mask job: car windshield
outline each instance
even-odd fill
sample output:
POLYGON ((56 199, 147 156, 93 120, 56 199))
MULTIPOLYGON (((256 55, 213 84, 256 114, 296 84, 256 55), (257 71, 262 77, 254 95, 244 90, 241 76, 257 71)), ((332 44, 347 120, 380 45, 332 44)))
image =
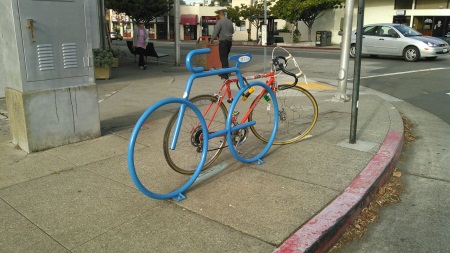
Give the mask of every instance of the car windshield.
POLYGON ((395 26, 394 26, 398 31, 406 37, 420 36, 424 36, 421 33, 407 26, 403 25, 397 25, 395 26))

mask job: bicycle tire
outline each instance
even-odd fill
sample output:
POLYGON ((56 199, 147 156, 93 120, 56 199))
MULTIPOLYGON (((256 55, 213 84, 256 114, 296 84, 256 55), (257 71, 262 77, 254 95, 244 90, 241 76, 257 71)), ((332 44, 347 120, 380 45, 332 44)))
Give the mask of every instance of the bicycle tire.
MULTIPOLYGON (((279 116, 279 124, 277 136, 273 144, 276 145, 283 145, 293 143, 298 141, 305 137, 313 128, 317 122, 318 114, 318 106, 316 101, 312 94, 305 89, 298 86, 283 85, 279 85, 276 93, 276 97, 278 102, 279 116)), ((252 103, 257 103, 249 116, 249 121, 255 118, 256 121, 262 123, 255 126, 251 126, 250 128, 254 135, 262 141, 267 142, 270 129, 264 129, 264 119, 267 119, 267 111, 262 108, 266 108, 257 97, 252 103)))
MULTIPOLYGON (((184 134, 181 133, 178 139, 177 150, 173 152, 169 147, 170 137, 176 121, 178 117, 178 112, 176 112, 169 121, 165 131, 163 145, 165 159, 171 168, 180 173, 185 174, 193 174, 196 168, 192 164, 188 164, 196 158, 192 158, 192 154, 198 154, 200 142, 199 144, 202 133, 194 130, 198 127, 198 120, 194 121, 188 121, 189 115, 185 115, 182 125, 182 133, 184 130, 184 134)), ((217 107, 218 98, 211 95, 199 95, 188 100, 195 105, 202 112, 209 131, 225 129, 225 123, 227 114, 228 114, 226 106, 222 103, 217 107), (210 122, 213 112, 217 108, 214 118, 210 122)), ((217 159, 222 151, 226 143, 226 135, 214 138, 209 140, 209 148, 204 167, 201 169, 204 170, 211 166, 217 159)))
MULTIPOLYGON (((267 144, 263 147, 261 152, 251 157, 243 157, 236 149, 232 135, 238 128, 243 127, 240 123, 236 126, 233 126, 233 113, 228 113, 226 125, 228 146, 232 155, 238 160, 244 163, 249 163, 260 162, 261 158, 268 152, 274 140, 277 133, 278 123, 278 107, 274 92, 264 83, 260 81, 256 81, 248 84, 246 88, 238 91, 234 98, 229 110, 230 112, 234 112, 237 105, 238 101, 241 101, 241 96, 251 87, 259 86, 266 90, 271 99, 271 111, 274 112, 272 116, 272 129, 270 137, 268 139, 267 144)), ((259 124, 257 121, 255 125, 259 124)), ((248 122, 251 123, 250 119, 248 122)))
POLYGON ((129 173, 133 182, 140 191, 147 196, 156 199, 164 199, 175 198, 181 199, 185 197, 181 194, 188 189, 195 181, 199 175, 204 165, 208 148, 208 142, 203 146, 202 155, 196 170, 182 186, 166 193, 157 193, 150 190, 142 183, 137 174, 135 164, 135 147, 139 132, 150 115, 159 108, 168 104, 183 104, 193 110, 198 118, 203 131, 207 131, 206 124, 200 111, 190 102, 184 99, 178 98, 168 98, 157 102, 146 110, 141 116, 133 129, 128 146, 127 160, 129 173))

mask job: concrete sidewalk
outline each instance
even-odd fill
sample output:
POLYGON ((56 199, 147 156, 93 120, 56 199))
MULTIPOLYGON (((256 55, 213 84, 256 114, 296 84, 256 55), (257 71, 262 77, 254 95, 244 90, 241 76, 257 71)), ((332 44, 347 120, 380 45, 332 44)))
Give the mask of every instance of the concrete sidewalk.
MULTIPOLYGON (((262 252, 298 250, 298 240, 288 245, 293 235, 309 224, 312 218, 321 214, 356 181, 370 165, 384 171, 383 159, 395 161, 395 154, 389 158, 385 138, 394 132, 403 132, 402 120, 396 108, 388 101, 374 94, 360 94, 357 144, 347 144, 349 134, 351 103, 340 103, 329 101, 334 93, 331 86, 311 91, 319 105, 319 119, 309 138, 295 144, 272 147, 262 165, 238 163, 225 149, 215 166, 221 169, 185 192, 187 198, 181 202, 154 200, 143 195, 136 189, 129 176, 126 161, 129 135, 137 119, 145 109, 158 100, 168 97, 181 97, 189 73, 185 67, 151 63, 146 71, 139 70, 129 57, 120 68, 113 70, 112 79, 98 82, 102 137, 37 153, 27 154, 10 143, 8 123, 4 101, 0 101, 0 150, 2 157, 0 164, 0 247, 2 252, 262 252), (380 158, 379 148, 384 152, 380 158)), ((191 95, 212 94, 219 88, 219 77, 206 77, 196 82, 191 95)), ((263 70, 256 62, 245 68, 243 73, 256 73, 263 70)), ((157 164, 165 158, 155 156, 146 159, 157 164)), ((141 150, 151 147, 153 142, 139 146, 141 150)), ((359 189, 363 198, 369 193, 359 189)), ((306 244, 312 244, 324 239, 319 236, 317 240, 306 244)), ((322 241, 318 248, 325 247, 322 241)), ((399 145, 400 139, 392 145, 399 145)), ((373 186, 366 184, 366 190, 373 186)))

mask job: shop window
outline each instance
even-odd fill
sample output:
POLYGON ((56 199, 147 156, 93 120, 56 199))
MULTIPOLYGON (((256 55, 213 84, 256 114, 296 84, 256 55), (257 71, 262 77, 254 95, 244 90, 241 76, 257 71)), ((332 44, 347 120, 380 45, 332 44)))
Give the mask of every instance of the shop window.
POLYGON ((411 17, 409 16, 394 16, 393 21, 393 23, 407 25, 405 26, 410 26, 411 17))
POLYGON ((445 24, 446 18, 444 17, 436 17, 434 18, 433 27, 432 36, 442 38, 446 35, 444 35, 446 29, 445 24))
POLYGON ((424 35, 428 36, 432 36, 433 24, 433 17, 428 16, 422 17, 424 16, 416 16, 415 18, 414 16, 413 27, 414 29, 420 32, 424 35))
POLYGON ((413 0, 395 0, 395 9, 412 9, 413 0))
POLYGON ((444 9, 449 8, 449 0, 416 0, 416 4, 415 8, 418 9, 444 9))

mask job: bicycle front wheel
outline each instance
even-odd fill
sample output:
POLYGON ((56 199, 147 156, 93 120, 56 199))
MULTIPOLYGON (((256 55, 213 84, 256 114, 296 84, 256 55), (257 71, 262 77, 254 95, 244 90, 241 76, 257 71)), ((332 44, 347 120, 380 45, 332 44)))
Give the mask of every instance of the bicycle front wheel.
MULTIPOLYGON (((203 132, 197 116, 194 111, 186 109, 184 115, 176 150, 170 150, 170 142, 178 116, 178 112, 174 114, 168 124, 164 136, 163 147, 165 159, 171 168, 180 173, 185 174, 194 174, 202 154, 203 142, 203 132)), ((220 130, 225 129, 225 125, 227 113, 227 109, 224 104, 219 102, 217 97, 210 95, 199 95, 188 100, 195 105, 200 111, 203 114, 209 133, 220 130)), ((209 140, 207 154, 205 163, 203 170, 211 166, 221 153, 226 143, 226 136, 224 135, 209 140)))
MULTIPOLYGON (((276 94, 276 99, 278 103, 279 117, 279 123, 277 135, 273 144, 278 145, 294 143, 305 137, 313 128, 316 123, 318 116, 318 107, 315 98, 306 90, 300 87, 296 86, 289 88, 291 85, 279 85, 276 94)), ((272 119, 273 110, 271 111, 266 109, 266 105, 262 98, 260 99, 257 98, 252 102, 256 104, 253 110, 249 116, 249 121, 254 120, 259 123, 250 127, 251 130, 257 138, 265 142, 270 138, 272 129, 266 121, 272 119)))

